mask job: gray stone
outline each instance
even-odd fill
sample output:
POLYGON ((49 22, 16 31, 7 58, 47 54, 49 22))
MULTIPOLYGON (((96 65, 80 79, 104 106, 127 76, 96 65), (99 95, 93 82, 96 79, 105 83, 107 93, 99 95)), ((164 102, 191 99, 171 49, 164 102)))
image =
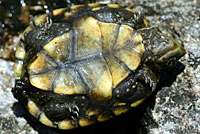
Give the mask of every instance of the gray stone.
MULTIPOLYGON (((140 122, 144 125, 144 131, 149 134, 200 134, 200 64, 200 0, 159 0, 161 1, 153 0, 126 0, 123 1, 111 0, 115 3, 119 3, 127 7, 134 8, 143 12, 148 20, 149 20, 152 26, 158 26, 163 32, 170 36, 173 36, 178 42, 183 44, 187 52, 187 54, 181 59, 181 63, 185 65, 184 71, 180 74, 178 76, 171 86, 164 87, 157 92, 154 106, 147 109, 143 117, 140 122)), ((14 84, 13 66, 13 62, 6 61, 0 59, 0 128, 0 134, 35 134, 39 133, 30 126, 23 117, 17 117, 13 112, 13 105, 16 101, 12 95, 11 89, 14 84)), ((129 118, 134 118, 134 114, 133 116, 129 118)), ((103 2, 109 2, 108 0, 103 2)))

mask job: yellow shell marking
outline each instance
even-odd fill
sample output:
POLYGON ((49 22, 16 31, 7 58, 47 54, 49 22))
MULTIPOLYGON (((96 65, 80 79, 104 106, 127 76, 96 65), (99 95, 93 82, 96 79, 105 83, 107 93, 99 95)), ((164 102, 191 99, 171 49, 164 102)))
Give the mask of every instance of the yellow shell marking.
POLYGON ((140 43, 142 43, 142 38, 140 34, 135 32, 130 26, 125 25, 121 25, 120 29, 119 30, 118 38, 115 45, 114 49, 117 49, 115 53, 115 55, 121 59, 128 67, 131 70, 136 70, 140 64, 141 62, 141 53, 145 52, 144 51, 144 45, 140 43))
POLYGON ((40 23, 44 24, 46 22, 46 18, 48 15, 49 14, 44 14, 40 16, 34 20, 34 22, 36 26, 40 25, 40 23))
POLYGON ((42 74, 32 75, 32 73, 39 73, 40 71, 49 67, 52 66, 50 62, 46 61, 47 59, 43 54, 39 53, 38 53, 37 57, 28 65, 28 68, 30 76, 30 81, 32 85, 43 90, 49 90, 50 87, 52 83, 52 79, 53 79, 55 75, 55 71, 53 71, 46 73, 42 74))
POLYGON ((86 6, 84 5, 74 5, 76 6, 72 6, 71 9, 73 10, 86 6))
POLYGON ((100 113, 100 109, 94 108, 90 107, 92 108, 90 108, 86 111, 86 115, 89 116, 98 115, 100 113))
POLYGON ((18 44, 16 49, 15 56, 17 58, 23 60, 25 57, 26 53, 24 47, 20 44, 18 44))
POLYGON ((135 50, 136 49, 143 54, 145 52, 145 48, 143 42, 142 44, 143 39, 140 33, 139 33, 132 39, 134 40, 132 40, 134 44, 138 44, 135 46, 135 50))
POLYGON ((32 75, 30 75, 30 81, 32 85, 38 88, 44 90, 48 90, 46 91, 50 90, 50 88, 52 84, 55 74, 55 71, 51 72, 49 72, 44 74, 32 75))
POLYGON ((65 120, 58 122, 58 128, 60 129, 67 130, 75 128, 75 127, 70 120, 65 120))
POLYGON ((102 6, 104 4, 98 3, 91 3, 87 5, 89 6, 87 7, 95 7, 102 6))
POLYGON ((101 49, 101 33, 100 29, 98 25, 98 21, 92 17, 90 17, 84 18, 84 17, 76 23, 76 27, 75 25, 78 34, 77 37, 78 38, 77 41, 78 46, 77 47, 77 58, 80 58, 87 55, 93 54, 100 53, 101 49))
POLYGON ((97 94, 97 99, 99 98, 100 100, 103 99, 98 97, 100 96, 104 98, 109 98, 109 100, 112 96, 112 78, 110 73, 109 70, 105 70, 101 77, 99 78, 96 84, 96 88, 94 89, 95 91, 96 96, 97 94))
POLYGON ((56 16, 60 14, 66 10, 66 8, 61 8, 53 10, 53 15, 56 16))
POLYGON ((16 61, 15 66, 14 64, 14 69, 15 79, 20 79, 22 75, 23 65, 23 61, 16 61))
POLYGON ((108 7, 113 8, 119 8, 121 7, 117 4, 107 4, 108 7))
POLYGON ((106 52, 110 51, 111 48, 116 38, 116 37, 115 33, 118 31, 116 31, 118 27, 118 25, 113 23, 109 23, 99 22, 100 30, 101 28, 102 38, 102 47, 104 48, 102 48, 104 52, 106 52))
POLYGON ((130 109, 126 108, 120 107, 122 108, 117 108, 113 110, 113 113, 117 116, 126 112, 130 109))
MULTIPOLYGON (((46 22, 46 18, 48 15, 49 14, 44 14, 42 15, 41 15, 37 18, 34 20, 34 22, 36 26, 40 25, 40 23, 44 24, 46 22)), ((60 14, 66 10, 66 8, 59 8, 61 9, 57 9, 53 10, 53 15, 56 16, 60 14)))
POLYGON ((39 116, 39 121, 44 124, 50 127, 57 127, 51 122, 53 121, 51 121, 46 117, 45 113, 41 113, 40 118, 39 116))
POLYGON ((92 11, 97 11, 101 9, 101 7, 95 7, 97 8, 92 8, 92 11))
POLYGON ((138 45, 134 48, 136 49, 140 52, 142 53, 140 54, 144 54, 145 50, 144 43, 143 45, 142 43, 138 45))
POLYGON ((28 67, 29 72, 32 72, 37 73, 46 68, 53 66, 52 63, 49 62, 47 58, 46 58, 44 54, 40 53, 39 52, 35 58, 33 58, 33 59, 28 66, 28 67))
POLYGON ((124 67, 115 60, 113 56, 109 56, 104 58, 106 59, 106 60, 110 69, 112 76, 112 82, 113 88, 114 88, 129 75, 130 71, 125 69, 124 68, 124 67))
POLYGON ((38 118, 39 114, 40 114, 40 110, 34 102, 30 100, 28 100, 27 108, 30 113, 30 114, 36 118, 38 118))
MULTIPOLYGON (((85 76, 91 89, 92 89, 91 94, 93 97, 99 101, 103 101, 105 98, 109 99, 112 95, 112 78, 108 68, 105 64, 106 64, 104 60, 102 59, 96 59, 98 60, 93 60, 90 62, 81 64, 81 69, 85 76), (93 70, 95 69, 96 71, 93 70)), ((102 45, 102 39, 101 30, 99 26, 98 21, 92 17, 86 17, 88 18, 83 18, 79 21, 77 22, 75 26, 78 34, 78 41, 77 58, 89 55, 94 54, 100 53, 102 48, 101 43, 102 45)))
POLYGON ((24 31, 21 37, 22 41, 23 40, 25 39, 24 34, 32 30, 33 28, 32 27, 34 26, 31 25, 27 27, 24 31))
MULTIPOLYGON (((118 107, 120 108, 115 108, 113 111, 113 113, 117 116, 124 113, 128 111, 129 109, 125 107, 118 107)), ((124 103, 120 102, 122 103, 119 102, 117 103, 116 103, 112 106, 124 106, 127 104, 125 103, 124 103)))
POLYGON ((61 72, 59 77, 55 80, 55 86, 54 91, 55 93, 68 94, 82 94, 86 91, 84 89, 77 80, 76 77, 75 72, 73 72, 73 70, 68 69, 68 70, 61 72))
POLYGON ((101 122, 105 121, 111 118, 112 116, 109 114, 102 114, 104 115, 100 114, 97 118, 98 121, 101 122))
POLYGON ((69 53, 68 49, 70 42, 70 37, 69 33, 66 33, 62 35, 55 38, 46 45, 44 46, 44 50, 54 59, 58 61, 66 61, 68 57, 68 53, 69 53))
POLYGON ((144 100, 144 98, 141 99, 132 103, 131 106, 131 107, 135 107, 141 104, 144 100))
POLYGON ((77 13, 77 11, 73 11, 71 12, 66 12, 64 13, 65 17, 69 19, 71 17, 76 13, 77 13))
MULTIPOLYGON (((133 30, 130 26, 122 25, 121 25, 119 29, 118 36, 117 40, 114 46, 114 49, 122 49, 127 47, 127 42, 131 40, 132 38, 132 34, 133 30)), ((130 46, 133 47, 135 46, 130 46)))
POLYGON ((135 14, 137 13, 137 12, 129 8, 125 8, 126 10, 135 14))
POLYGON ((133 43, 137 44, 141 43, 143 39, 142 38, 141 34, 139 33, 137 33, 137 35, 133 37, 132 41, 133 39, 133 43))
POLYGON ((52 66, 53 66, 53 64, 49 62, 47 58, 46 58, 44 54, 40 53, 39 52, 34 60, 33 58, 33 61, 28 65, 28 69, 30 76, 30 81, 32 85, 43 90, 49 90, 50 86, 51 87, 53 79, 55 75, 55 71, 53 71, 46 73, 42 73, 41 75, 39 72, 52 66), (36 73, 37 75, 33 75, 32 73, 36 73), (39 74, 37 74, 38 72, 39 74))
POLYGON ((104 101, 110 98, 111 98, 112 94, 112 78, 108 68, 103 60, 104 59, 96 59, 95 61, 93 60, 90 62, 81 64, 81 66, 80 71, 81 69, 85 76, 85 77, 87 80, 91 90, 90 91, 91 96, 98 101, 104 101))
MULTIPOLYGON (((102 48, 104 53, 109 53, 113 51, 111 49, 116 39, 116 34, 119 27, 118 25, 113 23, 109 23, 99 22, 100 30, 101 28, 102 38, 102 48)), ((124 78, 128 76, 129 72, 129 71, 124 69, 124 67, 117 62, 115 58, 111 55, 105 56, 105 58, 110 69, 112 76, 112 84, 114 88, 123 80, 124 80, 124 78)))
POLYGON ((136 70, 140 64, 141 62, 141 58, 140 54, 136 52, 133 50, 129 50, 123 49, 125 50, 122 50, 118 52, 116 52, 116 56, 120 58, 128 67, 130 70, 136 70))
POLYGON ((143 19, 143 21, 146 27, 150 27, 150 26, 149 22, 145 19, 143 19))
POLYGON ((118 102, 112 105, 115 106, 125 106, 127 104, 122 102, 118 102))
POLYGON ((79 119, 79 121, 78 121, 80 126, 83 127, 90 125, 94 123, 94 121, 87 119, 79 119))

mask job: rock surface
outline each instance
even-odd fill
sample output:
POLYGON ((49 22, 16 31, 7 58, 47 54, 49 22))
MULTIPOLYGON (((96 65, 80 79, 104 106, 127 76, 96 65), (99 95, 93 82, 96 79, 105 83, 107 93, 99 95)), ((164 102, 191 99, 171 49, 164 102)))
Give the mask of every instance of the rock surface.
MULTIPOLYGON (((132 110, 126 114, 107 122, 80 129, 69 131, 66 133, 81 133, 86 132, 91 133, 98 133, 109 132, 110 134, 127 133, 130 131, 145 134, 200 134, 200 60, 200 1, 196 0, 159 0, 161 1, 153 0, 126 0, 121 1, 113 0, 111 1, 122 5, 142 11, 150 22, 152 26, 157 26, 165 33, 172 36, 181 43, 183 44, 187 52, 185 56, 180 61, 186 68, 179 74, 171 86, 165 86, 158 90, 157 93, 144 104, 145 110, 140 119, 136 119, 136 114, 140 112, 139 109, 136 113, 132 110), (137 126, 141 127, 137 129, 133 129, 133 127, 137 128, 137 126)), ((38 122, 27 116, 25 111, 17 102, 12 95, 11 90, 14 84, 14 80, 13 67, 14 63, 9 61, 0 60, 0 134, 54 134, 60 134, 65 132, 38 125, 38 122)), ((108 0, 103 2, 109 2, 108 0)))

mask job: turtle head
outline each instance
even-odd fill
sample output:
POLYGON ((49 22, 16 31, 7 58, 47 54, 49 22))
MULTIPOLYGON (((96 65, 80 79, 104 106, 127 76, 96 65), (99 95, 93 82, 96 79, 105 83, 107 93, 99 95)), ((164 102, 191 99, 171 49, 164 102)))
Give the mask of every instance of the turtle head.
POLYGON ((152 28, 145 28, 140 30, 141 34, 143 38, 144 46, 145 44, 148 55, 147 53, 147 58, 148 62, 151 62, 156 63, 161 66, 165 68, 166 67, 173 67, 182 56, 186 53, 185 50, 182 45, 175 41, 173 38, 163 35, 159 29, 155 27, 150 27, 152 28))

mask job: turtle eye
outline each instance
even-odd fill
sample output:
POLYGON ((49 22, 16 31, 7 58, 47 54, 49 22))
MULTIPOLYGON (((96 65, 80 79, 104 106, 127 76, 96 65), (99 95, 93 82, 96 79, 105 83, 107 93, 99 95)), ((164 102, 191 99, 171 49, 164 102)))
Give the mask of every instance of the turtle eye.
POLYGON ((162 56, 166 54, 164 53, 166 53, 172 49, 173 49, 174 46, 172 41, 162 35, 159 39, 156 39, 158 40, 153 43, 156 43, 152 46, 154 46, 153 48, 153 52, 155 55, 159 55, 162 56))
POLYGON ((185 54, 185 51, 182 45, 177 42, 173 39, 171 38, 167 38, 166 36, 166 42, 162 42, 160 47, 164 47, 162 48, 164 49, 160 50, 160 55, 159 53, 160 57, 157 61, 160 62, 166 62, 166 64, 167 64, 171 62, 173 65, 173 61, 176 61, 185 54))

